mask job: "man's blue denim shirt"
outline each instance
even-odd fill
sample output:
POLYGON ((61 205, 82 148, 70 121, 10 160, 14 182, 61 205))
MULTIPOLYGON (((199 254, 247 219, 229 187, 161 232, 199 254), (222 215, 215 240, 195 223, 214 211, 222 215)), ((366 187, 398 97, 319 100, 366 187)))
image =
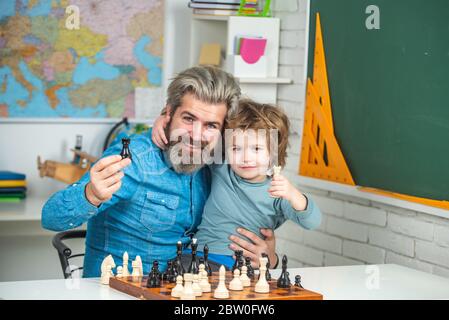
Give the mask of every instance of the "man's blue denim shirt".
MULTIPOLYGON (((179 174, 172 169, 164 154, 151 140, 151 129, 145 133, 131 136, 130 148, 132 156, 131 164, 123 169, 124 175, 121 187, 110 200, 101 204, 98 208, 88 202, 85 196, 85 188, 90 176, 88 172, 77 182, 51 196, 44 206, 42 212, 42 224, 45 229, 60 231, 76 228, 87 221, 86 251, 83 274, 84 277, 100 277, 100 266, 102 261, 108 254, 112 255, 117 265, 122 264, 123 253, 127 251, 129 255, 129 268, 131 272, 131 261, 138 255, 142 257, 144 273, 148 273, 153 260, 159 260, 161 270, 166 270, 166 262, 176 256, 176 243, 181 240, 185 247, 190 241, 190 236, 194 234, 200 222, 205 202, 210 192, 210 175, 207 167, 190 174, 179 174)), ((121 141, 117 139, 104 153, 102 157, 120 154, 122 147, 121 141)))

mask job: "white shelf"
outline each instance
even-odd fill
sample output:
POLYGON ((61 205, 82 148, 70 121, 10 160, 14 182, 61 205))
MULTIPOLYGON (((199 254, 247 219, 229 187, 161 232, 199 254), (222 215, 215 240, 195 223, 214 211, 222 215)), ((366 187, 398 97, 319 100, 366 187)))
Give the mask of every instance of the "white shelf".
POLYGON ((287 78, 236 78, 238 79, 240 83, 251 84, 251 83, 258 84, 291 84, 292 82, 292 80, 287 78))
POLYGON ((217 15, 208 15, 196 14, 192 14, 193 19, 200 20, 205 20, 222 21, 228 21, 231 16, 225 15, 221 16, 217 15))

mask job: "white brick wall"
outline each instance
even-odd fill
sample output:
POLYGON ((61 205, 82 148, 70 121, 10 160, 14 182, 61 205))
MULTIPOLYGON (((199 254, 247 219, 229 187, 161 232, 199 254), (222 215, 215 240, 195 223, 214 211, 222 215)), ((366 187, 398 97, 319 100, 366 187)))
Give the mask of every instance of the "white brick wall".
POLYGON ((293 85, 279 85, 278 102, 288 115, 292 126, 287 164, 284 173, 301 191, 313 198, 323 213, 322 223, 318 229, 313 231, 303 229, 292 222, 287 222, 276 231, 277 251, 282 254, 287 254, 290 267, 326 266, 392 263, 443 276, 449 278, 449 219, 433 216, 423 213, 374 202, 368 200, 300 185, 301 179, 297 174, 299 159, 304 112, 305 81, 304 76, 304 65, 306 30, 306 16, 307 0, 298 0, 298 12, 284 12, 274 13, 281 18, 281 28, 279 76, 293 79, 293 85))

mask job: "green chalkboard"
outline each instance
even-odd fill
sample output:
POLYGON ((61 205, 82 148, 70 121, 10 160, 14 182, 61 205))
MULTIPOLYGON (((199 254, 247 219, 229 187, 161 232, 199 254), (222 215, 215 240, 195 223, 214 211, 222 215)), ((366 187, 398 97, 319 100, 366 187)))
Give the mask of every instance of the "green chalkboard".
POLYGON ((408 195, 437 200, 449 200, 449 0, 343 0, 310 0, 310 27, 308 65, 308 75, 312 80, 316 12, 320 14, 327 67, 335 133, 350 170, 357 185, 376 188, 408 195), (371 14, 365 12, 369 4, 379 7, 380 29, 367 29, 365 21, 371 14))

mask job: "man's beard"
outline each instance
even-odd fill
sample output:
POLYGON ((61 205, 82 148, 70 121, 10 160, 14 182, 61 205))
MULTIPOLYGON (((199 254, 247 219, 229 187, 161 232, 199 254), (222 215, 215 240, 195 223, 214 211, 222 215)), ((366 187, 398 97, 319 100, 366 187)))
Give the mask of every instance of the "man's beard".
MULTIPOLYGON (((189 174, 198 170, 203 167, 206 163, 203 158, 204 154, 211 154, 211 152, 208 152, 210 147, 210 143, 203 141, 193 141, 191 137, 187 135, 183 137, 178 137, 178 140, 169 140, 167 150, 167 154, 170 160, 172 166, 176 173, 184 173, 189 174), (199 148, 195 151, 193 150, 189 152, 185 151, 182 147, 182 143, 188 143, 199 148)), ((170 133, 168 128, 170 127, 170 122, 166 128, 166 136, 170 138, 170 133)))

